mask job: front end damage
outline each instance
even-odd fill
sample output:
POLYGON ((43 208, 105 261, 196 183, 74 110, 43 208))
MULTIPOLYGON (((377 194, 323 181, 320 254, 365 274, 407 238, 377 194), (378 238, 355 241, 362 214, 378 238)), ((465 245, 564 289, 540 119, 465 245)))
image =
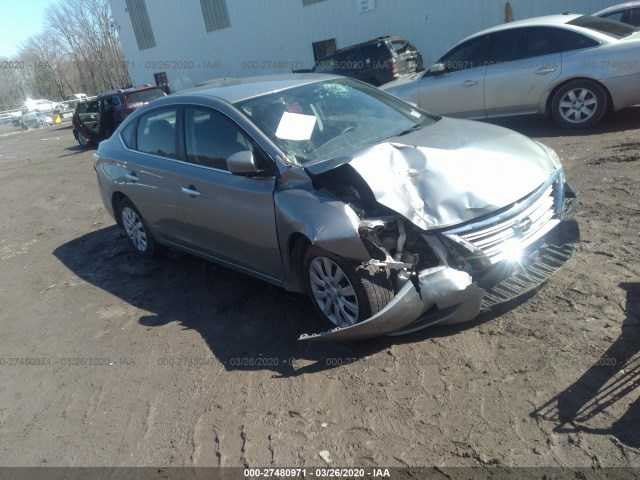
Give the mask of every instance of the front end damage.
MULTIPOLYGON (((395 287, 395 296, 386 307, 368 319, 350 327, 336 328, 316 334, 302 335, 301 340, 324 341, 353 341, 384 335, 401 335, 439 324, 453 324, 471 320, 483 311, 519 296, 542 284, 570 258, 579 239, 579 230, 576 222, 569 217, 576 203, 576 195, 565 182, 562 168, 558 165, 540 186, 527 196, 507 205, 487 205, 485 209, 490 211, 469 220, 439 228, 425 228, 415 217, 426 218, 416 209, 400 214, 385 205, 385 199, 375 195, 370 178, 363 182, 352 163, 315 177, 316 188, 328 190, 352 208, 360 219, 358 234, 372 258, 363 262, 388 270, 395 287)), ((460 208, 461 216, 480 202, 474 198, 475 204, 460 208)), ((449 209, 447 219, 454 218, 449 209)), ((414 193, 405 186, 405 192, 414 193)))

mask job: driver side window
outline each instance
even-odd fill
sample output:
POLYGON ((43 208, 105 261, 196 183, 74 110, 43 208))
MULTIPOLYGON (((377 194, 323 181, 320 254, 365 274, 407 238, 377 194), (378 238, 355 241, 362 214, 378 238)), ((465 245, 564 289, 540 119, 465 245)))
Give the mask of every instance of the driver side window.
POLYGON ((242 151, 249 150, 253 151, 251 142, 232 121, 218 113, 208 109, 188 108, 185 111, 185 136, 187 160, 192 163, 203 165, 221 170, 228 170, 227 160, 232 154, 242 151))
POLYGON ((447 72, 451 72, 487 66, 488 62, 489 42, 490 38, 488 35, 471 39, 459 45, 446 54, 439 62, 443 63, 447 72))

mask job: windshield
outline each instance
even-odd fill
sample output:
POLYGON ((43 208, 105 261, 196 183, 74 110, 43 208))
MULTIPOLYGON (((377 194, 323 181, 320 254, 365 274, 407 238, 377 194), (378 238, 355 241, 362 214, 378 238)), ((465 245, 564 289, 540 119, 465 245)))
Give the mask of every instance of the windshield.
POLYGON ((300 165, 343 155, 435 122, 438 117, 433 117, 392 96, 373 87, 343 78, 334 80, 314 83, 238 102, 236 106, 282 150, 291 161, 300 165))
POLYGON ((589 16, 582 16, 568 22, 568 24, 590 29, 613 37, 619 39, 624 38, 637 32, 640 31, 640 29, 627 24, 602 18, 589 16))

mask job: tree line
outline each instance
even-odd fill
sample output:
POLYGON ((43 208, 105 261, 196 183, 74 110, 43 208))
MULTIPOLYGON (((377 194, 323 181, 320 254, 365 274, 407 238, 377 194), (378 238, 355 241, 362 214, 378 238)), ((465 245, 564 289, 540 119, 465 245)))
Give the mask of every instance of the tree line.
POLYGON ((63 100, 72 93, 85 93, 91 96, 108 90, 129 86, 131 82, 117 30, 112 19, 108 0, 62 0, 46 8, 43 31, 32 36, 19 47, 17 55, 13 58, 0 58, 0 111, 18 108, 29 98, 43 98, 55 101, 63 100))

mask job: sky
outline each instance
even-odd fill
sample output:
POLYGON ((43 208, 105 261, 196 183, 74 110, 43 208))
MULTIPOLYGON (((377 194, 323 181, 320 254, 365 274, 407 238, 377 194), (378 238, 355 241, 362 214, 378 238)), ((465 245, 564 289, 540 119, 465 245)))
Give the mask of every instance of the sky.
POLYGON ((16 55, 19 45, 33 35, 41 32, 43 28, 43 22, 45 9, 49 5, 58 3, 58 0, 0 0, 0 57, 7 57, 11 58, 16 55))

